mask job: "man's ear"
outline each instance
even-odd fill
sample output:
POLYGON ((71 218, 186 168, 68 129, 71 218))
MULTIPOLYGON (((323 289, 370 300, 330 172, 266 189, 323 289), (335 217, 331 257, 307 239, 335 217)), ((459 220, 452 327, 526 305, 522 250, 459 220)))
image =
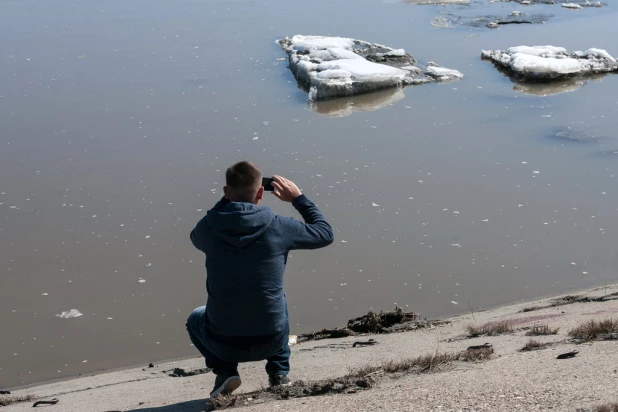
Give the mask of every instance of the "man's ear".
POLYGON ((256 195, 256 199, 259 200, 261 200, 263 197, 264 191, 264 187, 262 186, 260 186, 256 195))
POLYGON ((225 198, 230 199, 230 196, 229 195, 227 186, 224 186, 223 189, 224 194, 225 198))

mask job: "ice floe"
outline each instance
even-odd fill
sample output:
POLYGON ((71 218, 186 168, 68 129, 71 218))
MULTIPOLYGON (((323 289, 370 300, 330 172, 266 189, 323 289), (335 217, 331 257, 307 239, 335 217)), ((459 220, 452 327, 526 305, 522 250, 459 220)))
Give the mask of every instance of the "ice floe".
POLYGON ((66 319, 75 318, 83 315, 79 310, 75 309, 71 309, 68 311, 64 311, 61 313, 55 315, 58 317, 66 319))
POLYGON ((565 48, 550 46, 518 46, 504 50, 482 50, 482 58, 490 60, 498 67, 519 78, 528 81, 544 81, 578 76, 613 72, 618 71, 618 63, 609 53, 604 50, 592 48, 584 52, 578 51, 569 54, 565 48))
POLYGON ((289 67, 300 85, 309 90, 309 101, 317 101, 372 92, 393 87, 459 79, 463 76, 459 72, 442 68, 435 63, 424 69, 416 66, 416 60, 402 49, 395 49, 382 45, 349 38, 335 37, 295 35, 291 38, 282 39, 278 42, 289 57, 289 67))

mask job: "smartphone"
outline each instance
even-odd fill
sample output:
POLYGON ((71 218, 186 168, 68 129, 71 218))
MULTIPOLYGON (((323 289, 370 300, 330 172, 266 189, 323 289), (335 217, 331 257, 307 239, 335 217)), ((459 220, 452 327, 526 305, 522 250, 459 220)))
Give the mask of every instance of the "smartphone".
POLYGON ((262 179, 262 186, 263 186, 265 191, 274 191, 274 188, 272 184, 273 180, 272 178, 264 177, 262 179))

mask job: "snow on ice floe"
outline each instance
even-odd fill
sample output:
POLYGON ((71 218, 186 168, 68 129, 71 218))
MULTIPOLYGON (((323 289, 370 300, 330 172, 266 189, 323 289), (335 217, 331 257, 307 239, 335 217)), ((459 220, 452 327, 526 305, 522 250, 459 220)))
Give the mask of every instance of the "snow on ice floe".
POLYGON ((63 311, 62 313, 58 314, 56 314, 56 316, 61 318, 68 319, 78 317, 83 315, 79 310, 75 309, 71 309, 68 311, 63 311))
POLYGON ((382 45, 349 38, 335 37, 295 35, 291 38, 282 39, 278 42, 289 57, 289 67, 299 84, 309 90, 309 101, 317 101, 372 92, 384 89, 408 85, 422 84, 439 81, 457 80, 462 77, 461 73, 443 68, 435 64, 424 69, 416 66, 416 60, 402 49, 395 49, 382 45))
POLYGON ((591 48, 584 52, 578 51, 569 54, 565 48, 550 46, 518 46, 504 50, 482 50, 482 58, 490 60, 499 68, 516 77, 528 81, 544 81, 618 71, 618 61, 606 51, 601 49, 591 48))

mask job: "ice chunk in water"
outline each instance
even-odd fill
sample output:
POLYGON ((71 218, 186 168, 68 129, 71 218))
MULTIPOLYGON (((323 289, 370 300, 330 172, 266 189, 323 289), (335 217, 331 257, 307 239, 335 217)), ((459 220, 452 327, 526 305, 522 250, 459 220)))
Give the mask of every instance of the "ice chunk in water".
POLYGON ((569 55, 565 48, 550 46, 518 46, 504 50, 482 50, 482 57, 491 61, 497 66, 505 69, 517 77, 529 81, 561 79, 578 75, 587 75, 614 72, 618 71, 618 62, 605 50, 592 48, 584 52, 577 51, 569 55))
POLYGON ((68 311, 64 311, 60 314, 57 314, 56 316, 61 318, 68 319, 78 317, 83 315, 79 310, 75 309, 71 309, 68 311))
POLYGON ((300 85, 308 89, 310 101, 317 101, 346 96, 350 96, 377 91, 383 89, 405 85, 420 84, 438 81, 442 76, 430 76, 422 72, 402 70, 402 67, 410 67, 416 63, 415 59, 402 49, 395 49, 382 45, 349 38, 295 35, 291 38, 282 39, 278 42, 288 55, 290 68, 300 85))
POLYGON ((446 68, 437 66, 428 66, 426 70, 427 74, 437 79, 442 81, 449 80, 460 79, 464 77, 462 73, 456 70, 446 68))

